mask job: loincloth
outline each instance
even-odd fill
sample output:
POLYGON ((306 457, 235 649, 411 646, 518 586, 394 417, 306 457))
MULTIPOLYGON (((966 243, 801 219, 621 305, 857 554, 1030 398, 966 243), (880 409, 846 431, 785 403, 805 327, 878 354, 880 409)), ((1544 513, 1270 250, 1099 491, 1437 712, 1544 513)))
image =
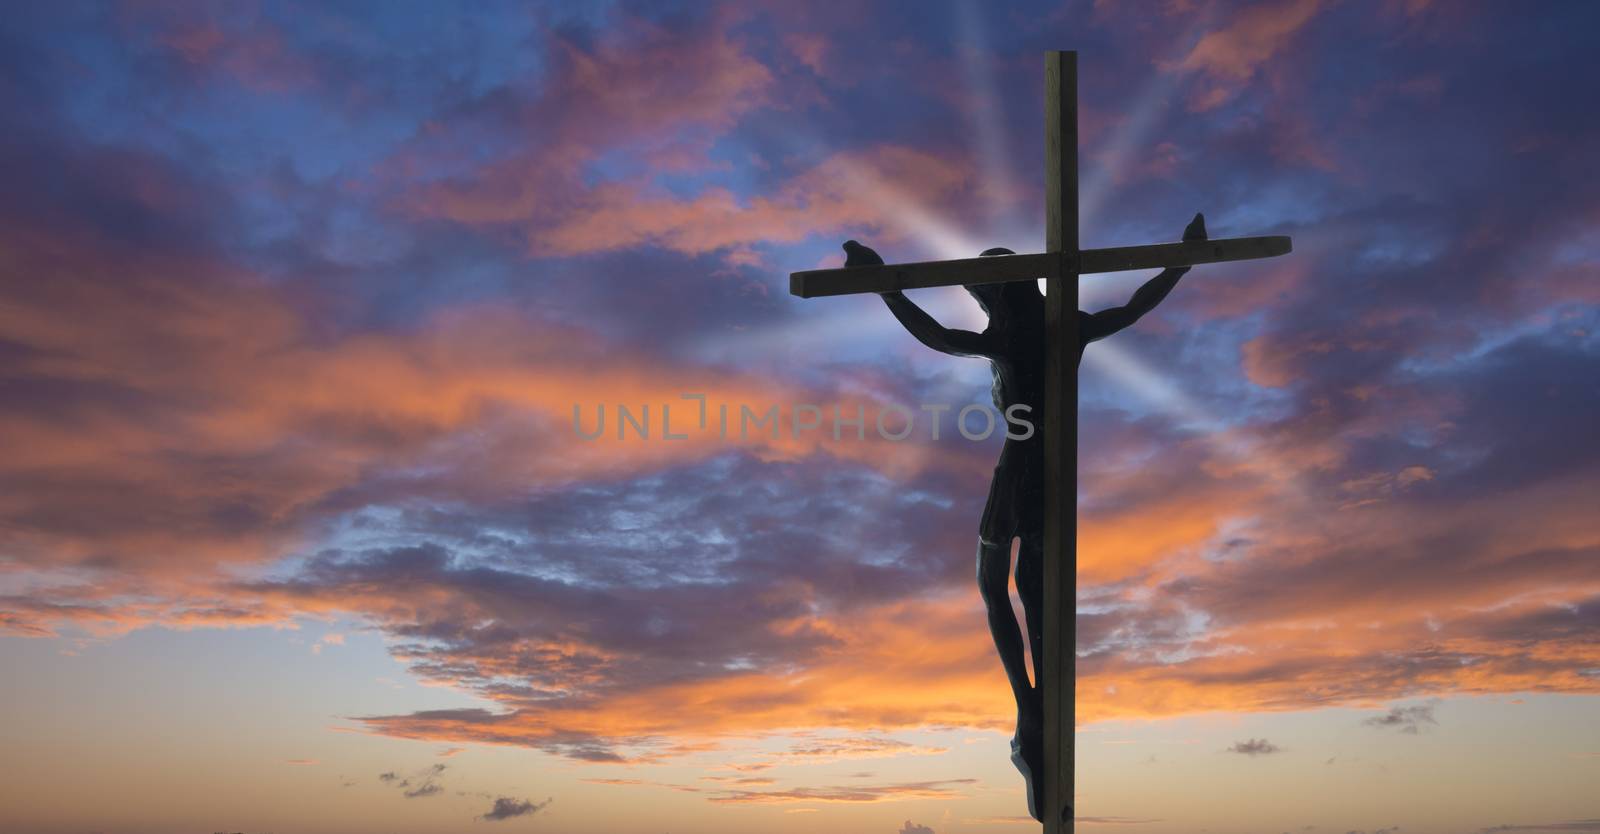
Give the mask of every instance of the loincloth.
POLYGON ((995 469, 979 529, 981 540, 992 543, 1008 543, 1015 537, 1043 534, 1043 477, 1042 444, 1035 441, 1007 441, 995 469))

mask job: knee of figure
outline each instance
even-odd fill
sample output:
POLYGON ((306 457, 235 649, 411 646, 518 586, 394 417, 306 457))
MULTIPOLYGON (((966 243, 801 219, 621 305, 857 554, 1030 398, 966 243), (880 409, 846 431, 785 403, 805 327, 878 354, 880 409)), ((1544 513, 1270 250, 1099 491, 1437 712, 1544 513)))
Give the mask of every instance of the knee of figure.
POLYGON ((981 565, 976 573, 980 594, 986 600, 994 597, 996 593, 1003 590, 1009 592, 1009 588, 1004 588, 1004 583, 996 580, 991 571, 985 571, 981 565))
POLYGON ((992 591, 1008 593, 1007 582, 1009 563, 1009 552, 1002 544, 986 539, 980 539, 977 563, 977 577, 981 591, 986 595, 992 591))

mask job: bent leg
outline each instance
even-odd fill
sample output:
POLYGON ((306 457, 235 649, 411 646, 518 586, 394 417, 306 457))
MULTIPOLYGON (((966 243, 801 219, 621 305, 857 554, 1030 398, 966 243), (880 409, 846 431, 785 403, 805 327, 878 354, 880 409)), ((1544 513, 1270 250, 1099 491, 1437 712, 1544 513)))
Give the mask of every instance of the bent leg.
POLYGON ((1016 583, 1024 614, 1027 630, 1027 639, 1032 655, 1035 683, 1042 686, 1044 625, 1043 550, 1042 536, 1023 533, 1021 540, 1016 565, 1016 583))
POLYGON ((1010 541, 1003 543, 980 539, 977 557, 977 575, 980 593, 986 606, 988 625, 1021 713, 1031 696, 1031 685, 1027 674, 1023 636, 1012 608, 1009 593, 1009 578, 1011 562, 1010 541))

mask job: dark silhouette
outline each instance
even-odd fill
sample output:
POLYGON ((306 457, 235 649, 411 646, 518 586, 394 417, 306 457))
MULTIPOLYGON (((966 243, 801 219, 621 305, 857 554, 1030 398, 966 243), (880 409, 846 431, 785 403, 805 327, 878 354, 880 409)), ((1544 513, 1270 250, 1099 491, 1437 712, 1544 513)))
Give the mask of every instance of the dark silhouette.
MULTIPOLYGON (((1018 706, 1017 730, 1012 742, 1012 759, 1025 779, 1030 813, 1041 819, 1034 779, 1043 774, 1043 704, 1041 687, 1028 679, 1023 638, 1011 608, 1008 585, 1012 540, 1019 540, 1015 576, 1036 676, 1043 665, 1043 622, 1044 446, 1041 432, 1008 433, 995 469, 980 527, 977 571, 979 588, 987 609, 988 624, 1018 706)), ((1025 406, 1031 411, 1018 413, 1037 427, 1050 424, 1043 410, 1045 395, 1046 328, 1044 298, 1033 280, 964 286, 990 318, 982 334, 944 327, 899 291, 880 294, 903 326, 923 344, 942 353, 988 359, 993 372, 993 401, 1003 415, 1014 406, 1025 406)), ((1139 288, 1126 305, 1090 314, 1078 311, 1078 362, 1086 345, 1129 327, 1163 300, 1189 268, 1168 268, 1139 288)), ((853 240, 845 242, 846 267, 883 264, 877 253, 853 240)), ((1197 214, 1182 234, 1185 241, 1206 240, 1203 214, 1197 214)), ((1015 254, 998 247, 984 251, 983 256, 1015 254)))

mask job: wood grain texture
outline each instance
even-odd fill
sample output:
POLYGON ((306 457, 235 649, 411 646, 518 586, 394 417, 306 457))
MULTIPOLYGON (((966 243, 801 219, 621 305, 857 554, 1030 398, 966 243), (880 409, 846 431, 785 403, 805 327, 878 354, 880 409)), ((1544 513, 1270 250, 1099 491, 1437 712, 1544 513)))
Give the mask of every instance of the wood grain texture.
POLYGON ((804 298, 896 291, 947 286, 995 283, 1056 277, 1071 272, 1079 275, 1150 269, 1272 257, 1287 254, 1293 249, 1288 236, 1260 236, 1081 250, 1079 254, 1069 250, 940 261, 799 271, 790 274, 790 294, 804 298))
POLYGON ((1078 269, 1081 274, 1090 274, 1149 269, 1264 258, 1288 254, 1292 249, 1291 239, 1286 236, 1258 236, 1082 250, 1078 269))
POLYGON ((790 274, 790 291, 792 295, 807 298, 865 293, 875 293, 932 287, 1004 282, 1052 277, 1059 267, 1059 258, 1048 254, 998 255, 997 256, 941 261, 801 271, 790 274))
POLYGON ((1074 830, 1075 628, 1076 582, 1077 303, 1078 201, 1077 154, 1077 53, 1055 51, 1047 54, 1045 87, 1046 207, 1046 249, 1061 258, 1060 275, 1047 281, 1046 298, 1047 354, 1044 447, 1044 668, 1040 674, 1044 714, 1044 767, 1039 806, 1046 834, 1069 834, 1074 830))

